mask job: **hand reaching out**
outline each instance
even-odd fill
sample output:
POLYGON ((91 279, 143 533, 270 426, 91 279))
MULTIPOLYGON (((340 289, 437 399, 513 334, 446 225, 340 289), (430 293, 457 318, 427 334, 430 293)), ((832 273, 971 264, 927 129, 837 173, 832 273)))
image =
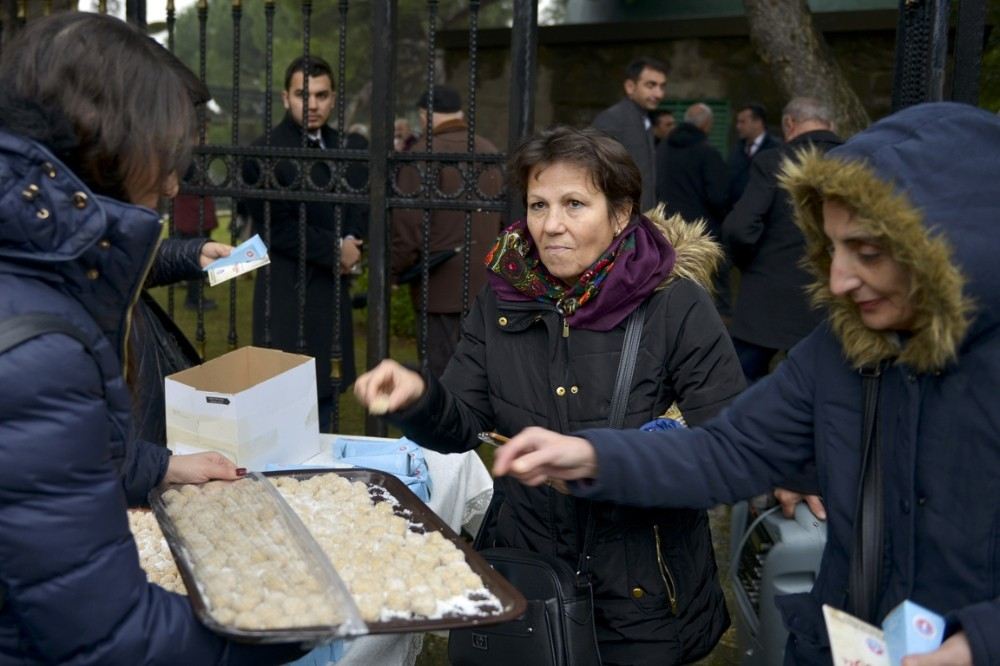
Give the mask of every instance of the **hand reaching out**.
POLYGON ((235 464, 220 453, 214 452, 204 452, 202 453, 171 456, 164 479, 168 483, 202 483, 212 480, 236 480, 246 474, 246 468, 237 468, 235 464))
POLYGON ((212 241, 208 241, 202 246, 199 261, 200 267, 204 269, 209 264, 218 259, 229 256, 232 250, 232 246, 212 241))
POLYGON ((524 430, 497 450, 494 460, 493 473, 498 476, 509 474, 528 486, 536 486, 549 481, 560 480, 576 480, 596 477, 598 472, 596 453, 590 443, 583 438, 562 435, 536 426, 524 430))
POLYGON ((412 405, 422 396, 426 388, 423 377, 418 373, 408 369, 395 361, 386 359, 374 368, 357 379, 354 386, 354 393, 360 403, 373 414, 382 414, 399 411, 412 405))

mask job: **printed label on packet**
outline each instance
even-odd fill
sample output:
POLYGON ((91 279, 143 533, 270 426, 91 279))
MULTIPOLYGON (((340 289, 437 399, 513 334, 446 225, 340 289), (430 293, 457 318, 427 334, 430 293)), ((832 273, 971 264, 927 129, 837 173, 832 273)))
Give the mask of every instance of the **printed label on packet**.
POLYGON ((266 265, 270 263, 267 248, 257 234, 234 248, 229 256, 221 258, 209 264, 204 269, 208 276, 209 284, 214 286, 233 278, 266 265))
POLYGON ((823 605, 823 612, 828 633, 834 666, 889 666, 889 658, 882 630, 864 622, 853 616, 828 605, 823 605))

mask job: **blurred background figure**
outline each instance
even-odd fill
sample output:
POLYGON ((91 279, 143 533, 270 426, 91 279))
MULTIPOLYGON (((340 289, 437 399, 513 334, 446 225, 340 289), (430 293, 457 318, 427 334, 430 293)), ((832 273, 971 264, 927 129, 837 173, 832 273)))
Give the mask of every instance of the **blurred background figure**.
POLYGON ((735 203, 742 195, 746 187, 752 158, 762 151, 779 146, 781 142, 767 131, 766 109, 761 104, 751 103, 737 110, 735 127, 738 138, 734 145, 729 158, 729 180, 730 202, 735 203))
POLYGON ((409 119, 403 117, 395 119, 394 126, 394 150, 397 152, 405 152, 410 150, 417 141, 417 137, 412 130, 409 119))
POLYGON ((652 125, 651 129, 654 137, 654 142, 657 146, 672 132, 676 125, 676 120, 672 111, 668 110, 658 110, 650 113, 650 118, 652 125))

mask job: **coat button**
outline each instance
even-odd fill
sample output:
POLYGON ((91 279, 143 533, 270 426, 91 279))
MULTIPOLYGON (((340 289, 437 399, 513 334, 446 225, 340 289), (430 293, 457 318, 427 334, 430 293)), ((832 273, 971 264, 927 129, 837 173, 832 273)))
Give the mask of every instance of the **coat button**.
POLYGON ((99 241, 99 246, 100 248, 105 250, 110 249, 111 245, 111 242, 107 239, 103 239, 99 241))
POLYGON ((48 218, 50 214, 48 210, 44 208, 40 208, 36 213, 36 217, 43 220, 48 218))
POLYGON ((645 591, 640 587, 637 586, 632 588, 631 592, 631 596, 635 599, 640 599, 645 595, 645 591))
POLYGON ((565 387, 561 386, 560 386, 555 389, 556 396, 557 395, 561 397, 565 395, 566 391, 565 387))
POLYGON ((39 187, 34 184, 30 184, 26 189, 22 191, 22 197, 27 201, 32 201, 38 196, 39 192, 39 187))
POLYGON ((56 176, 56 171, 53 164, 49 162, 45 162, 42 166, 46 174, 50 179, 54 179, 56 176))
POLYGON ((76 208, 81 209, 85 207, 87 203, 87 196, 85 193, 78 191, 73 194, 73 203, 76 208))
POLYGON ((575 385, 571 386, 570 391, 574 395, 579 393, 579 387, 575 385))
POLYGON ((97 280, 100 276, 100 272, 95 268, 91 268, 86 273, 86 277, 91 280, 97 280))
POLYGON ((503 316, 502 316, 498 318, 498 325, 502 327, 503 327, 507 326, 509 322, 507 317, 503 316))

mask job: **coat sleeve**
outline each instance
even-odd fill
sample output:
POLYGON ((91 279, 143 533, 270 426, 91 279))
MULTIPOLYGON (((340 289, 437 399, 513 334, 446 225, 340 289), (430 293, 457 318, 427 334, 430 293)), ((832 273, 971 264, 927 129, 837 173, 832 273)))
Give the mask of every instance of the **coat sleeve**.
MULTIPOLYGON (((36 338, 0 355, 0 381, 6 386, 18 385, 19 390, 0 393, 0 583, 6 590, 5 612, 45 662, 79 665, 161 663, 221 663, 244 650, 212 634, 194 618, 188 600, 147 583, 128 527, 121 481, 108 456, 110 426, 97 366, 81 345, 61 335, 51 334, 36 338)), ((274 651, 260 651, 257 657, 277 660, 274 651)))
POLYGON ((672 290, 666 308, 668 315, 667 339, 673 341, 666 361, 668 378, 679 398, 678 404, 689 426, 697 426, 714 416, 733 400, 745 387, 745 377, 729 336, 707 292, 691 280, 679 280, 668 288, 672 290))
POLYGON ((208 240, 204 238, 189 239, 169 238, 163 240, 157 249, 156 254, 145 284, 145 288, 150 288, 172 284, 186 280, 198 279, 204 276, 200 263, 201 249, 208 240))
POLYGON ((445 453, 459 453, 478 447, 477 433, 492 428, 494 417, 490 400, 486 365, 485 324, 482 307, 488 288, 482 291, 463 321, 460 341, 440 381, 426 373, 427 389, 421 399, 408 410, 399 413, 390 419, 409 438, 426 448, 445 453))
POLYGON ((949 615, 947 631, 950 634, 959 631, 964 631, 968 640, 972 655, 972 661, 973 665, 1000 663, 1000 598, 996 598, 990 601, 981 602, 961 609, 949 615))
MULTIPOLYGON (((399 275, 419 261, 422 237, 421 224, 423 213, 420 209, 393 209, 391 221, 391 272, 394 280, 398 280, 399 275)), ((420 189, 420 177, 416 164, 406 164, 400 170, 396 185, 403 195, 411 196, 420 189)))
POLYGON ((776 190, 776 184, 770 167, 773 161, 768 155, 760 154, 751 163, 749 180, 743 195, 736 203, 733 209, 725 219, 722 228, 722 240, 737 266, 745 267, 753 257, 754 249, 764 230, 765 218, 773 203, 776 190))
POLYGON ((149 492, 161 482, 166 473, 171 454, 170 450, 165 447, 143 440, 136 440, 127 444, 126 455, 122 477, 127 502, 130 507, 144 506, 148 505, 147 499, 149 492))
POLYGON ((597 455, 599 472, 596 479, 572 484, 575 494, 585 498, 643 507, 676 507, 709 508, 721 503, 729 503, 764 492, 814 458, 813 427, 813 407, 817 337, 815 332, 794 349, 786 361, 772 374, 751 386, 718 416, 701 427, 654 432, 603 430, 589 430, 576 433, 592 443, 597 455))

